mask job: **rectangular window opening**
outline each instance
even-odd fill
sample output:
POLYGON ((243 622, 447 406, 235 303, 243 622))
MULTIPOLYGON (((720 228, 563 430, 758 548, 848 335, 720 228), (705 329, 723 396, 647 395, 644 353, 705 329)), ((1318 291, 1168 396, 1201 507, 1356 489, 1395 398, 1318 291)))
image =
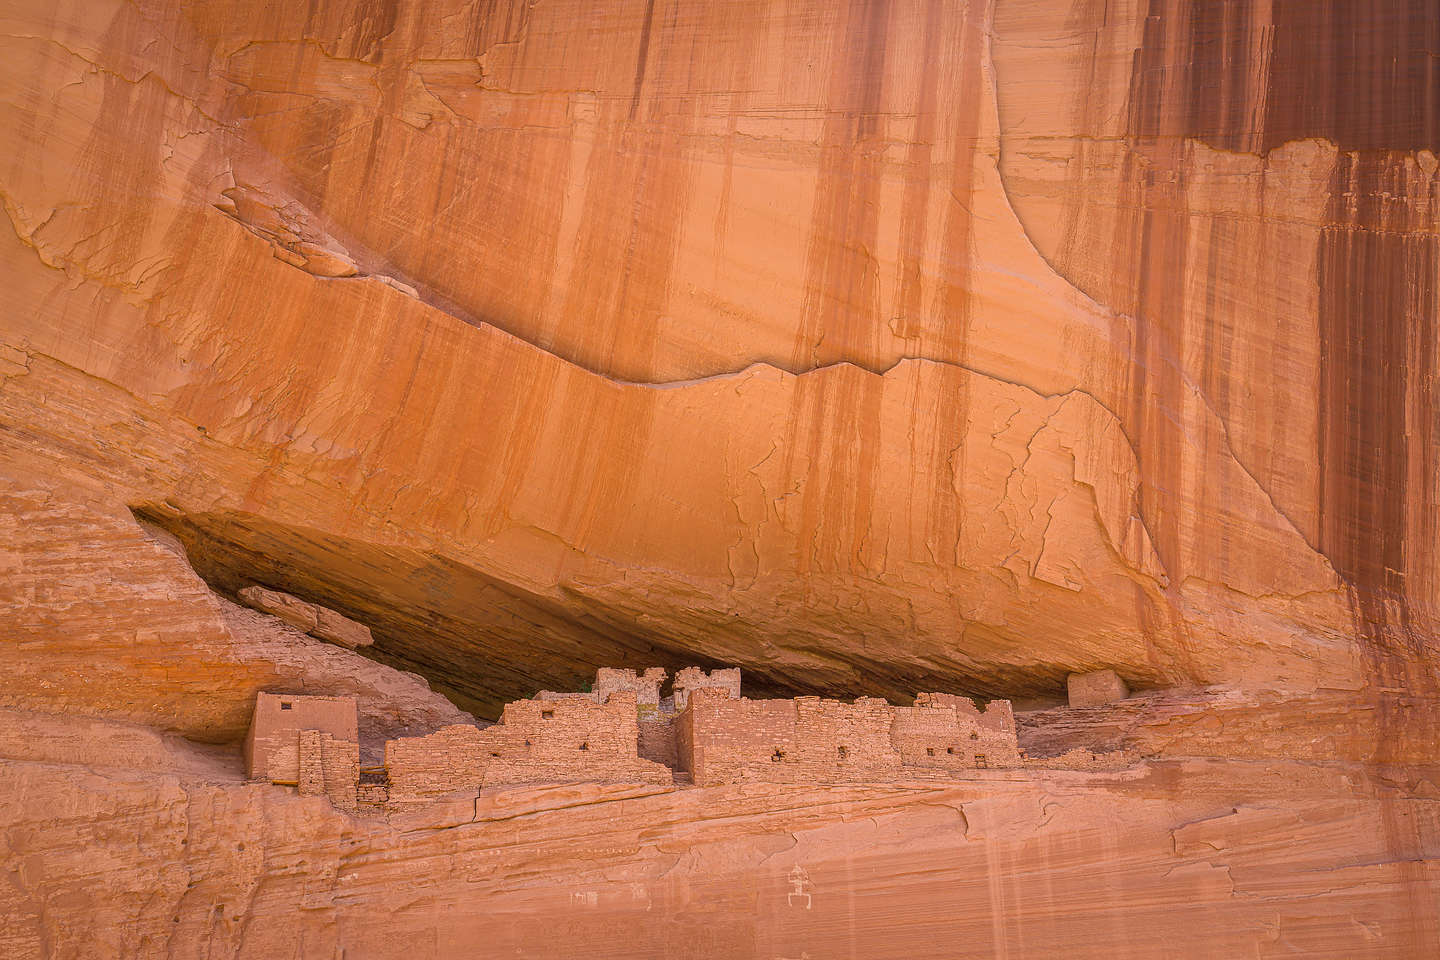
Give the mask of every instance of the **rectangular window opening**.
POLYGON ((545 720, 552 720, 554 717, 554 710, 542 710, 541 714, 541 718, 545 720))
POLYGON ((282 702, 280 705, 280 709, 285 710, 291 710, 293 706, 291 702, 282 702))

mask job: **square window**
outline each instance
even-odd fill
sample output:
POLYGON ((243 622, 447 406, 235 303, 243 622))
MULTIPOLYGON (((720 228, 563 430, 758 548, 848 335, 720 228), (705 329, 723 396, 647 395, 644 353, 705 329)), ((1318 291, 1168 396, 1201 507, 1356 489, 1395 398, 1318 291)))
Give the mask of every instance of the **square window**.
POLYGON ((545 720, 552 720, 554 717, 554 710, 542 710, 541 714, 541 718, 545 720))
POLYGON ((843 760, 848 759, 848 752, 846 746, 837 746, 837 753, 838 759, 843 760))
POLYGON ((291 710, 293 706, 291 702, 283 702, 279 705, 281 710, 291 710))
POLYGON ((582 742, 579 746, 579 751, 588 751, 588 742, 582 742))
POLYGON ((777 762, 775 763, 783 762, 785 754, 780 748, 776 748, 773 753, 771 758, 772 762, 777 762))
POLYGON ((935 749, 932 747, 927 747, 926 752, 927 756, 935 756, 935 749))
POLYGON ((988 767, 988 764, 986 756, 982 754, 975 754, 975 763, 977 768, 984 768, 988 767))
POLYGON ((954 755, 955 751, 954 747, 947 747, 946 750, 947 754, 954 755))

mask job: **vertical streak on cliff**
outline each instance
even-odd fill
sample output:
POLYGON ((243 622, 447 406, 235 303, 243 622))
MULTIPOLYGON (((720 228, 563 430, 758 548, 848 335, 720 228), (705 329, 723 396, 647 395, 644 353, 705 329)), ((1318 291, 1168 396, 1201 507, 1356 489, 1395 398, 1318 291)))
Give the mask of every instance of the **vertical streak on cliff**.
POLYGON ((915 112, 915 119, 905 157, 904 184, 901 205, 897 288, 892 326, 897 337, 911 338, 923 327, 923 273, 933 173, 931 168, 936 123, 940 44, 943 27, 943 0, 927 0, 922 39, 923 56, 917 66, 919 73, 919 97, 915 112))
MULTIPOLYGON (((1175 478, 1165 460, 1164 422, 1177 397, 1169 387, 1193 331, 1183 329, 1190 222, 1183 180, 1185 141, 1196 138, 1218 149, 1265 153, 1291 140, 1320 136, 1353 153, 1336 170, 1320 258, 1320 330, 1324 352, 1321 469, 1322 550, 1350 585, 1366 597, 1361 617, 1382 633, 1388 626, 1387 600, 1404 621, 1409 539, 1435 499, 1433 478, 1412 491, 1407 477, 1426 477, 1415 458, 1433 458, 1433 407, 1430 397, 1433 361, 1435 249, 1434 216, 1416 218, 1431 200, 1416 195, 1415 162, 1402 152, 1439 148, 1435 56, 1440 49, 1440 7, 1422 0, 1315 2, 1311 0, 1151 0, 1132 76, 1128 113, 1127 192, 1121 206, 1135 213, 1119 221, 1116 243, 1131 252, 1131 270, 1116 278, 1116 302, 1133 311, 1136 327, 1131 384, 1131 425, 1139 440, 1157 549, 1169 564, 1182 543, 1162 514, 1175 478)), ((1209 338, 1212 317, 1201 315, 1198 333, 1209 338)))
POLYGON ((1437 108, 1435 59, 1440 53, 1440 7, 1431 0, 1274 0, 1275 62, 1265 119, 1263 146, 1266 151, 1291 140, 1315 137, 1330 139, 1344 150, 1440 150, 1440 112, 1437 108))
MULTIPOLYGON (((1433 166, 1417 177, 1416 153, 1435 144, 1434 51, 1440 51, 1440 9, 1425 0, 1381 0, 1365 4, 1320 4, 1283 0, 1277 3, 1277 84, 1271 89, 1265 143, 1272 146, 1300 136, 1325 136, 1344 150, 1332 174, 1329 209, 1318 252, 1321 358, 1319 515, 1321 548, 1351 587, 1361 650, 1369 663, 1378 734, 1372 757, 1377 779, 1409 752, 1414 736, 1401 697, 1434 690, 1416 632, 1415 612, 1430 625, 1428 570, 1410 560, 1433 553, 1434 539, 1417 539, 1417 531, 1433 531, 1437 477, 1413 468, 1433 462, 1434 409, 1437 240, 1433 204, 1433 166)), ((1414 827, 1385 786, 1377 786, 1385 848, 1402 865, 1411 915, 1430 919, 1423 930, 1430 952, 1440 949, 1429 884, 1414 864, 1417 842, 1414 827)))
POLYGON ((788 420, 791 426, 785 445, 784 475, 798 480, 799 517, 781 516, 793 528, 798 551, 797 566, 806 595, 835 577, 872 571, 877 547, 870 525, 879 470, 885 467, 878 455, 884 381, 857 367, 851 366, 833 377, 798 377, 788 420))
MULTIPOLYGON (((1183 554, 1193 549, 1183 529, 1183 511, 1176 502, 1184 493, 1178 424, 1183 421, 1184 390, 1180 369, 1189 219, 1184 212, 1184 124, 1190 120, 1187 71, 1194 45, 1188 22, 1189 5, 1182 0, 1174 17, 1164 0, 1153 0, 1144 28, 1144 41, 1135 58, 1130 89, 1121 208, 1132 213, 1116 220, 1116 247, 1131 251, 1128 270, 1115 277, 1119 303, 1127 304, 1134 317, 1127 388, 1127 424, 1145 477, 1138 494, 1140 511, 1146 518, 1154 548, 1168 570, 1186 570, 1183 554)), ((1136 593, 1139 620, 1158 632, 1165 620, 1152 609, 1149 597, 1136 593)), ((1182 625, 1173 626, 1173 638, 1182 668, 1195 677, 1182 625)), ((1152 657, 1160 645, 1151 643, 1152 657)))
MULTIPOLYGON (((587 157, 584 192, 574 253, 577 266, 559 312, 576 360, 594 368, 613 370, 626 379, 654 380, 657 354, 663 349, 663 322, 669 307, 670 283, 696 163, 693 153, 695 116, 701 106, 695 98, 657 90, 655 81, 640 102, 622 98, 601 102, 596 144, 587 157), (626 323, 611 322, 619 315, 626 323)), ((637 70, 648 64, 656 76, 674 76, 673 60, 689 56, 685 33, 693 33, 702 21, 679 18, 680 7, 672 3, 652 12, 658 21, 645 31, 636 54, 637 70)))
MULTIPOLYGON (((716 254, 711 281, 718 287, 725 257, 726 245, 734 188, 735 151, 740 118, 750 107, 756 82, 754 65, 759 52, 753 45, 741 44, 727 61, 729 76, 725 87, 729 91, 726 115, 726 132, 722 145, 723 163, 722 183, 714 221, 714 232, 716 254)), ((709 30, 720 32, 724 26, 723 21, 736 16, 747 22, 763 16, 763 0, 750 0, 750 6, 739 8, 728 6, 712 11, 709 30)))
POLYGON ((806 269, 805 302, 790 361, 794 370, 828 364, 856 356, 869 357, 882 320, 878 315, 878 267, 875 252, 878 236, 878 205, 884 159, 883 97, 890 9, 889 0, 852 0, 840 20, 843 35, 838 53, 833 56, 821 146, 820 168, 812 212, 806 269))
MULTIPOLYGON (((1176 478, 1169 462, 1172 371, 1185 347, 1182 320, 1190 214, 1183 203, 1184 142, 1197 138, 1218 149, 1264 153, 1289 141, 1313 137, 1331 140, 1343 151, 1332 173, 1329 204, 1317 255, 1320 346, 1319 547, 1351 589, 1359 643, 1368 661, 1380 732, 1372 756, 1378 772, 1406 753, 1409 733, 1399 697, 1434 689, 1420 654, 1416 622, 1433 591, 1435 571, 1417 566, 1433 551, 1437 502, 1435 401, 1437 298, 1435 288, 1440 249, 1435 212, 1435 161, 1419 154, 1438 147, 1434 57, 1440 49, 1440 7, 1427 0, 1274 0, 1268 5, 1250 0, 1152 0, 1131 84, 1125 208, 1135 212, 1116 240, 1132 252, 1132 272, 1117 279, 1118 293, 1133 291, 1135 323, 1130 422, 1139 443, 1147 496, 1158 485, 1158 498, 1146 502, 1157 549, 1168 565, 1181 545, 1163 509, 1176 478)), ((1416 847, 1413 827, 1382 794, 1382 824, 1387 848, 1398 862, 1408 862, 1416 847)), ((1410 870, 1406 887, 1417 916, 1425 914, 1427 883, 1420 871, 1410 870)), ((1200 319, 1205 337, 1213 323, 1208 313, 1200 319)))
POLYGON ((640 38, 629 111, 629 120, 633 122, 636 118, 645 76, 654 17, 654 8, 655 0, 646 0, 646 6, 640 38))
MULTIPOLYGON (((934 307, 941 332, 938 343, 926 344, 927 355, 952 358, 962 365, 968 362, 968 334, 971 306, 969 277, 974 250, 973 221, 974 158, 979 146, 983 72, 988 32, 994 0, 972 0, 965 5, 959 28, 960 45, 951 73, 959 82, 952 99, 940 99, 954 110, 948 129, 952 149, 948 196, 944 200, 944 217, 934 307)), ((967 452, 964 441, 970 416, 969 377, 945 377, 933 427, 939 435, 932 453, 931 471, 936 478, 928 511, 933 540, 926 545, 940 563, 957 563, 961 560, 964 512, 957 497, 966 473, 967 452)))
POLYGON ((970 314, 969 274, 974 240, 972 219, 975 153, 978 148, 982 95, 983 59, 993 0, 973 0, 966 4, 960 29, 961 45, 958 67, 959 85, 953 101, 956 112, 951 131, 953 155, 951 164, 950 197, 946 210, 940 269, 940 287, 937 310, 943 321, 941 341, 929 349, 929 355, 955 358, 962 364, 968 360, 966 345, 970 314))
POLYGON ((1329 207, 1319 249, 1321 369, 1321 548, 1356 593, 1361 634, 1371 645, 1412 644, 1411 604, 1428 593, 1428 571, 1411 567, 1434 541, 1417 539, 1432 531, 1436 496, 1434 472, 1414 469, 1433 462, 1437 239, 1433 205, 1434 171, 1417 167, 1413 152, 1436 149, 1440 120, 1434 87, 1435 52, 1440 52, 1440 8, 1423 0, 1379 0, 1372 4, 1318 4, 1276 0, 1276 79, 1271 91, 1264 141, 1267 148, 1300 136, 1323 136, 1345 150, 1332 173, 1329 207), (1341 72, 1336 64, 1353 64, 1359 69, 1341 72))
POLYGON ((1409 384, 1423 372, 1410 370, 1407 330, 1427 320, 1423 310, 1433 307, 1433 289, 1421 279, 1427 263, 1433 275, 1435 238, 1411 236, 1392 227, 1374 194, 1382 179, 1396 179, 1395 157, 1347 154, 1340 156, 1332 176, 1331 199, 1319 257, 1321 372, 1321 546, 1347 581, 1359 591, 1366 625, 1382 635, 1387 621, 1385 599, 1405 594, 1409 440, 1405 430, 1409 384))

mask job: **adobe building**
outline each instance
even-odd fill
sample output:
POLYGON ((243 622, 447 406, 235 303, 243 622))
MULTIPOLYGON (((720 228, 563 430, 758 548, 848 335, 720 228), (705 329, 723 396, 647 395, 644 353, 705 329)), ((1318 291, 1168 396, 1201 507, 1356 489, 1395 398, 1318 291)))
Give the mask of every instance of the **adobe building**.
POLYGON ((617 781, 672 784, 671 768, 639 756, 638 706, 634 690, 620 690, 609 694, 604 704, 585 696, 524 700, 507 703, 499 723, 484 729, 463 725, 450 726, 428 736, 389 740, 385 746, 385 763, 391 803, 410 803, 439 797, 458 791, 512 783, 617 781))
POLYGON ((263 693, 257 694, 256 707, 243 749, 249 778, 297 787, 301 795, 325 795, 339 808, 353 811, 356 806, 356 790, 359 777, 358 706, 354 696, 311 696, 263 693))
POLYGON ((606 703, 611 694, 624 691, 634 693, 637 704, 642 708, 660 709, 660 689, 668 675, 663 667, 651 667, 638 674, 634 669, 597 668, 596 678, 589 692, 559 692, 546 690, 538 692, 535 699, 551 701, 578 698, 587 699, 598 704, 606 703))
POLYGON ((731 699, 725 690, 703 688, 692 691, 687 709, 676 716, 677 769, 687 771, 696 785, 714 785, 744 781, 777 782, 867 782, 1016 765, 1021 762, 1013 715, 1008 701, 993 701, 981 712, 968 698, 939 694, 920 694, 912 707, 894 707, 882 699, 862 698, 852 704, 813 697, 778 700, 731 699))
POLYGON ((398 738, 385 743, 385 768, 360 776, 355 698, 259 694, 245 753, 252 777, 297 786, 302 794, 326 794, 342 809, 357 810, 357 792, 365 810, 430 801, 455 793, 506 784, 587 782, 674 783, 677 776, 702 786, 751 782, 879 782, 955 775, 963 771, 1021 765, 1014 718, 1008 701, 991 701, 982 711, 966 696, 920 693, 912 706, 896 707, 878 698, 861 698, 852 703, 812 696, 783 700, 753 700, 740 697, 740 670, 682 670, 676 677, 674 698, 659 697, 666 671, 652 667, 642 672, 601 669, 591 692, 567 694, 544 691, 534 699, 510 702, 493 726, 451 725, 426 736, 398 738))
POLYGON ((894 720, 891 730, 891 740, 906 767, 950 771, 1018 766, 1021 762, 1015 721, 1011 704, 1005 700, 992 700, 980 711, 970 698, 938 693, 920 693, 911 707, 893 707, 894 720))
POLYGON ((724 668, 714 670, 708 673, 697 667, 687 667, 677 672, 674 683, 674 707, 677 711, 686 709, 690 692, 699 689, 719 689, 727 691, 729 698, 738 699, 741 695, 741 673, 739 668, 724 668))

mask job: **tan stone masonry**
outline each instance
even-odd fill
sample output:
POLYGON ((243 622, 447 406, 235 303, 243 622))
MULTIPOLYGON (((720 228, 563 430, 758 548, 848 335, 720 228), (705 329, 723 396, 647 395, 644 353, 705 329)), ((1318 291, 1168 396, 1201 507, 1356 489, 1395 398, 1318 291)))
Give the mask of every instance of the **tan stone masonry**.
POLYGON ((601 670, 593 691, 568 695, 550 692, 507 704, 498 723, 491 726, 450 725, 425 736, 387 740, 384 768, 359 772, 354 698, 259 695, 246 751, 252 777, 297 787, 302 795, 326 795, 339 807, 350 810, 427 802, 451 794, 516 783, 627 782, 670 784, 678 772, 700 786, 746 782, 877 782, 953 775, 962 771, 1022 765, 1013 714, 1008 701, 992 701, 982 711, 969 698, 937 693, 919 693, 913 706, 893 706, 881 699, 861 698, 852 703, 810 696, 786 700, 752 700, 739 697, 739 670, 684 670, 676 679, 674 700, 658 696, 666 672, 655 667, 645 671, 601 670))
POLYGON ((466 726, 451 726, 428 736, 393 740, 386 743, 386 768, 389 778, 391 803, 415 802, 459 791, 506 783, 606 781, 672 782, 671 768, 638 756, 639 733, 635 692, 626 689, 611 694, 603 704, 584 696, 549 700, 522 700, 506 705, 500 723, 483 730, 466 726))
POLYGON ((1010 704, 995 700, 981 713, 968 698, 921 693, 913 707, 896 707, 878 699, 862 698, 852 704, 812 697, 783 700, 732 699, 722 690, 700 689, 692 692, 688 709, 677 717, 679 766, 690 773, 696 785, 713 785, 748 780, 767 782, 858 782, 892 780, 910 774, 1020 765, 1020 757, 1010 704))
POLYGON ((249 777, 279 784, 296 785, 302 795, 325 795, 340 809, 354 810, 356 805, 359 759, 357 704, 354 697, 283 695, 260 693, 245 744, 245 755, 249 777))

